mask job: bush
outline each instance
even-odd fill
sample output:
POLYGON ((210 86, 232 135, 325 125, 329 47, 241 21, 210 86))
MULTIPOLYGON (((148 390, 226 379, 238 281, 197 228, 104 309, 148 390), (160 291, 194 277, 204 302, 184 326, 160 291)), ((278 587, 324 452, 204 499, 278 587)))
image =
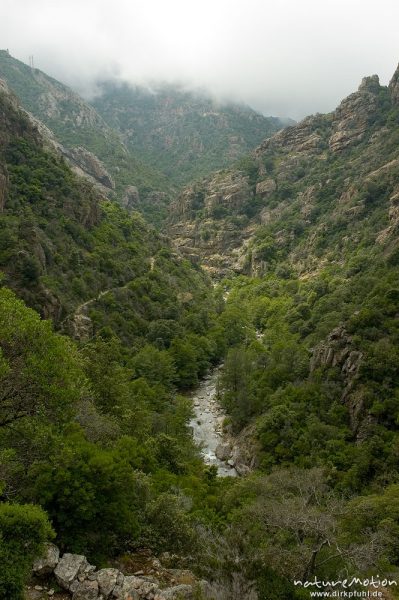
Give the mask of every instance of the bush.
POLYGON ((53 533, 45 512, 40 508, 31 504, 21 505, 14 505, 6 503, 0 505, 0 597, 9 600, 23 600, 23 587, 30 573, 34 559, 43 552, 45 542, 52 538, 53 533))
POLYGON ((66 441, 58 456, 53 457, 50 463, 38 465, 32 472, 34 479, 34 492, 39 501, 47 510, 53 521, 62 546, 73 552, 88 554, 95 559, 101 559, 125 548, 125 546, 137 540, 140 532, 140 519, 147 497, 147 487, 145 477, 133 471, 128 461, 116 451, 103 450, 94 444, 87 442, 77 434, 66 441))

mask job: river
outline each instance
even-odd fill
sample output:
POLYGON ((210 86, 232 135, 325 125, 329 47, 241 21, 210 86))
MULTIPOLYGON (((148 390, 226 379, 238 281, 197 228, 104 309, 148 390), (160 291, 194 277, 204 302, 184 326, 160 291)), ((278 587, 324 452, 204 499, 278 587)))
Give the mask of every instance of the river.
POLYGON ((217 383, 220 371, 220 368, 216 368, 203 378, 199 385, 190 395, 193 402, 194 416, 189 423, 195 441, 201 448, 201 452, 204 462, 209 465, 213 465, 217 467, 218 476, 237 476, 237 472, 234 467, 230 466, 227 461, 220 460, 216 455, 216 449, 219 444, 226 442, 223 435, 222 426, 225 416, 217 400, 217 383))

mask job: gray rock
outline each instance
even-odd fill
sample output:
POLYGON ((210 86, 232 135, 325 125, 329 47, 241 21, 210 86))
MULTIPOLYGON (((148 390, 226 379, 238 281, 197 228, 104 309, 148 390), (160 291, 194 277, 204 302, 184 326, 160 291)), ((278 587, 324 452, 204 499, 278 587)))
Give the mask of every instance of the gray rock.
POLYGON ((217 445, 215 452, 216 456, 219 460, 226 461, 231 455, 231 446, 225 443, 221 443, 217 445))
POLYGON ((106 188, 114 190, 115 188, 115 184, 112 178, 99 158, 85 148, 81 147, 77 147, 68 151, 70 159, 77 164, 77 166, 99 183, 106 188))
POLYGON ((82 581, 91 573, 96 569, 89 564, 85 556, 65 553, 58 563, 54 571, 54 574, 59 585, 63 588, 70 591, 75 591, 73 584, 77 581, 82 581))
POLYGON ((48 543, 46 546, 44 555, 35 561, 33 565, 33 573, 40 576, 49 574, 53 572, 57 565, 59 561, 59 557, 60 553, 59 549, 53 544, 48 543))
POLYGON ((139 600, 140 597, 137 590, 142 580, 135 576, 125 576, 122 582, 118 582, 114 589, 112 594, 112 598, 116 598, 118 600, 139 600))
POLYGON ((100 570, 93 574, 90 578, 94 577, 98 584, 100 593, 105 597, 103 598, 109 598, 109 597, 118 583, 122 584, 124 579, 122 574, 118 570, 114 568, 106 568, 100 570))
POLYGON ((99 587, 97 581, 91 581, 85 580, 87 581, 79 582, 76 591, 73 593, 72 600, 97 600, 99 597, 99 587))

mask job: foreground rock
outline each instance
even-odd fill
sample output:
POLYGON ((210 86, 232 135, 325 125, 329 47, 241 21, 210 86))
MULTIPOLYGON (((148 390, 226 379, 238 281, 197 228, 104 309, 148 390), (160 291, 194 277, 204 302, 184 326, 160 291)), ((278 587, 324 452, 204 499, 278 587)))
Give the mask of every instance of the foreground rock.
POLYGON ((33 566, 33 571, 35 575, 41 576, 49 574, 53 572, 57 566, 59 562, 60 552, 58 548, 53 544, 47 544, 45 554, 40 559, 36 560, 33 566))
POLYGON ((57 565, 54 571, 55 578, 60 586, 65 589, 74 592, 77 588, 79 583, 84 581, 95 569, 95 567, 89 564, 85 556, 65 553, 57 565))
POLYGON ((52 544, 48 544, 43 556, 34 563, 33 574, 38 577, 47 576, 53 574, 57 582, 62 589, 67 591, 72 600, 194 600, 196 589, 202 589, 207 582, 198 582, 197 586, 185 584, 176 584, 162 589, 160 581, 156 578, 142 575, 136 575, 126 576, 115 568, 106 568, 98 570, 88 562, 85 556, 81 555, 66 553, 60 558, 60 554, 58 548, 52 544))

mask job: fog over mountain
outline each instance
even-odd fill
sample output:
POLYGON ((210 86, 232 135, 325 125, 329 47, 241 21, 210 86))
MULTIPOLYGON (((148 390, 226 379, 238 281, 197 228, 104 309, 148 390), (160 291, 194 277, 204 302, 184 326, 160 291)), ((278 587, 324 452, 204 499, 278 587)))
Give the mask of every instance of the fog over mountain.
POLYGON ((0 9, 1 46, 26 63, 33 54, 35 65, 88 95, 93 94, 97 78, 119 77, 135 83, 146 83, 156 80, 179 82, 190 87, 205 87, 218 97, 244 101, 266 114, 299 118, 312 112, 333 110, 341 98, 353 90, 365 74, 379 73, 383 83, 387 83, 399 57, 399 40, 397 33, 399 6, 396 0, 381 0, 376 11, 376 3, 370 0, 283 0, 276 2, 261 0, 204 0, 200 2, 148 0, 78 0, 38 0, 34 3, 27 0, 3 0, 0 9))

